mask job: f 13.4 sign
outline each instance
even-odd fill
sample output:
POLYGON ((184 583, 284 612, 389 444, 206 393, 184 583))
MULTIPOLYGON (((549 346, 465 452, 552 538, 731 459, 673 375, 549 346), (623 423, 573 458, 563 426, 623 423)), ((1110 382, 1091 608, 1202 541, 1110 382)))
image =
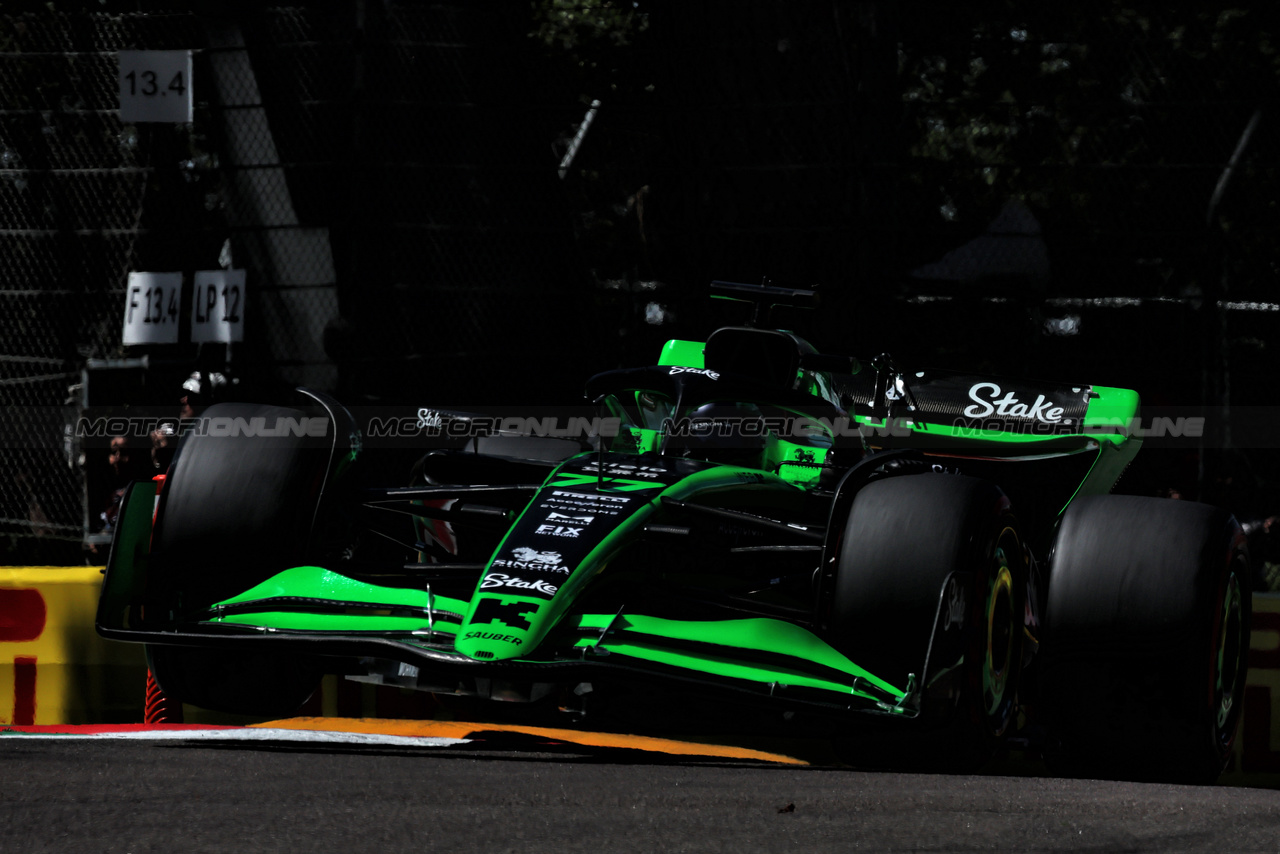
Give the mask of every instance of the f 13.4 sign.
POLYGON ((126 295, 122 342, 126 345, 161 344, 177 343, 179 335, 183 274, 179 272, 154 273, 150 272, 129 272, 126 295))
POLYGON ((167 122, 180 123, 193 121, 192 72, 192 52, 188 50, 170 50, 166 51, 118 51, 120 118, 122 122, 167 122))

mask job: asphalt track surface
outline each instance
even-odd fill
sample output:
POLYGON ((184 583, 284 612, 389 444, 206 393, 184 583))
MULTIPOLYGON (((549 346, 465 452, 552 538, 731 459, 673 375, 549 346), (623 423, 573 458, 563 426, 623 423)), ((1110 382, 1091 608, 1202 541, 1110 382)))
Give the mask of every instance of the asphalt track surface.
POLYGON ((1177 786, 1009 776, 945 776, 863 772, 735 758, 685 756, 504 736, 410 746, 261 740, 86 740, 10 735, 0 740, 0 852, 132 852, 397 852, 803 851, 1268 852, 1280 851, 1280 793, 1262 789, 1177 786))

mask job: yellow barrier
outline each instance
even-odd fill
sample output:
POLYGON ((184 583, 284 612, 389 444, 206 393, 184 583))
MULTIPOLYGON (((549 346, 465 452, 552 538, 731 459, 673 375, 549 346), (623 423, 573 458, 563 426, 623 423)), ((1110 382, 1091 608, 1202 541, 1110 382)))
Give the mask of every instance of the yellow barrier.
MULTIPOLYGON (((0 567, 0 725, 141 722, 147 670, 141 645, 109 642, 98 637, 93 627, 102 574, 100 568, 0 567)), ((1243 699, 1243 716, 1234 755, 1222 782, 1245 785, 1280 785, 1280 711, 1274 708, 1280 693, 1280 594, 1255 594, 1250 653, 1250 671, 1243 699)), ((431 699, 418 693, 360 685, 329 677, 305 709, 308 714, 330 716, 430 717, 431 699)), ((200 711, 187 707, 193 719, 201 720, 200 711)))
POLYGON ((114 643, 99 638, 93 628, 101 579, 101 567, 0 567, 0 724, 116 723, 140 720, 146 670, 143 650, 139 645, 114 643))

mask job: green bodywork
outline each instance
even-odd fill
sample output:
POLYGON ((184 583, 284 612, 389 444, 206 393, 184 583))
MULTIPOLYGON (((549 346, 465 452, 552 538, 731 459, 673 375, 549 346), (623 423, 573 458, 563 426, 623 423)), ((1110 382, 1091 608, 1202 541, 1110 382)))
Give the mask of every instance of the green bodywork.
MULTIPOLYGON (((867 700, 888 713, 910 714, 907 694, 863 669, 805 629, 780 620, 761 618, 705 621, 673 620, 638 614, 583 614, 568 616, 564 626, 545 625, 547 629, 592 630, 592 635, 572 640, 565 653, 583 659, 613 656, 778 687, 803 686, 867 700), (766 666, 737 658, 735 653, 783 653, 783 660, 766 666), (702 653, 688 649, 690 644, 706 646, 702 653)), ((410 639, 459 634, 462 629, 455 615, 468 604, 422 591, 387 588, 358 582, 321 567, 293 567, 244 593, 218 604, 224 606, 262 603, 263 611, 216 617, 210 622, 237 625, 248 629, 344 635, 366 633, 410 639), (376 612, 320 613, 307 611, 307 600, 330 601, 337 595, 349 602, 380 605, 376 612), (284 595, 294 600, 289 610, 270 610, 270 601, 284 595), (418 616, 405 616, 406 611, 420 612, 418 616)), ((512 656, 515 661, 540 662, 548 658, 512 656)))
MULTIPOLYGON (((435 595, 432 591, 391 588, 357 581, 322 567, 293 567, 211 608, 206 623, 239 626, 247 630, 341 635, 366 634, 414 639, 450 640, 456 652, 480 662, 539 662, 577 658, 654 664, 768 687, 769 691, 800 687, 818 689, 891 715, 916 713, 907 692, 871 674, 807 629, 779 619, 673 620, 639 614, 581 614, 572 612, 581 590, 631 541, 658 509, 662 497, 685 501, 707 491, 741 486, 743 476, 762 479, 760 489, 796 490, 779 476, 739 467, 725 466, 697 472, 669 486, 624 479, 605 479, 603 491, 632 492, 648 487, 654 496, 607 534, 570 573, 551 600, 491 593, 478 586, 470 602, 435 595), (488 598, 505 607, 534 606, 528 630, 473 622, 477 611, 488 598), (749 661, 749 653, 771 654, 768 664, 749 661), (335 601, 349 606, 335 612, 335 601)), ((585 486, 581 477, 567 477, 557 470, 548 477, 542 489, 585 486)), ((494 552, 495 557, 506 548, 506 538, 494 552)))

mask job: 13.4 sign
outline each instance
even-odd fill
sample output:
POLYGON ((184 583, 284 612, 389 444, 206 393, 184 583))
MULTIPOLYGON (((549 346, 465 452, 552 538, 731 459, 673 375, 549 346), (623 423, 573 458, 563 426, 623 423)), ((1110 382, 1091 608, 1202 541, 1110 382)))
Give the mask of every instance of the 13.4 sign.
POLYGON ((189 49, 168 51, 118 51, 120 120, 124 122, 191 122, 193 118, 191 75, 192 71, 192 53, 189 49))

